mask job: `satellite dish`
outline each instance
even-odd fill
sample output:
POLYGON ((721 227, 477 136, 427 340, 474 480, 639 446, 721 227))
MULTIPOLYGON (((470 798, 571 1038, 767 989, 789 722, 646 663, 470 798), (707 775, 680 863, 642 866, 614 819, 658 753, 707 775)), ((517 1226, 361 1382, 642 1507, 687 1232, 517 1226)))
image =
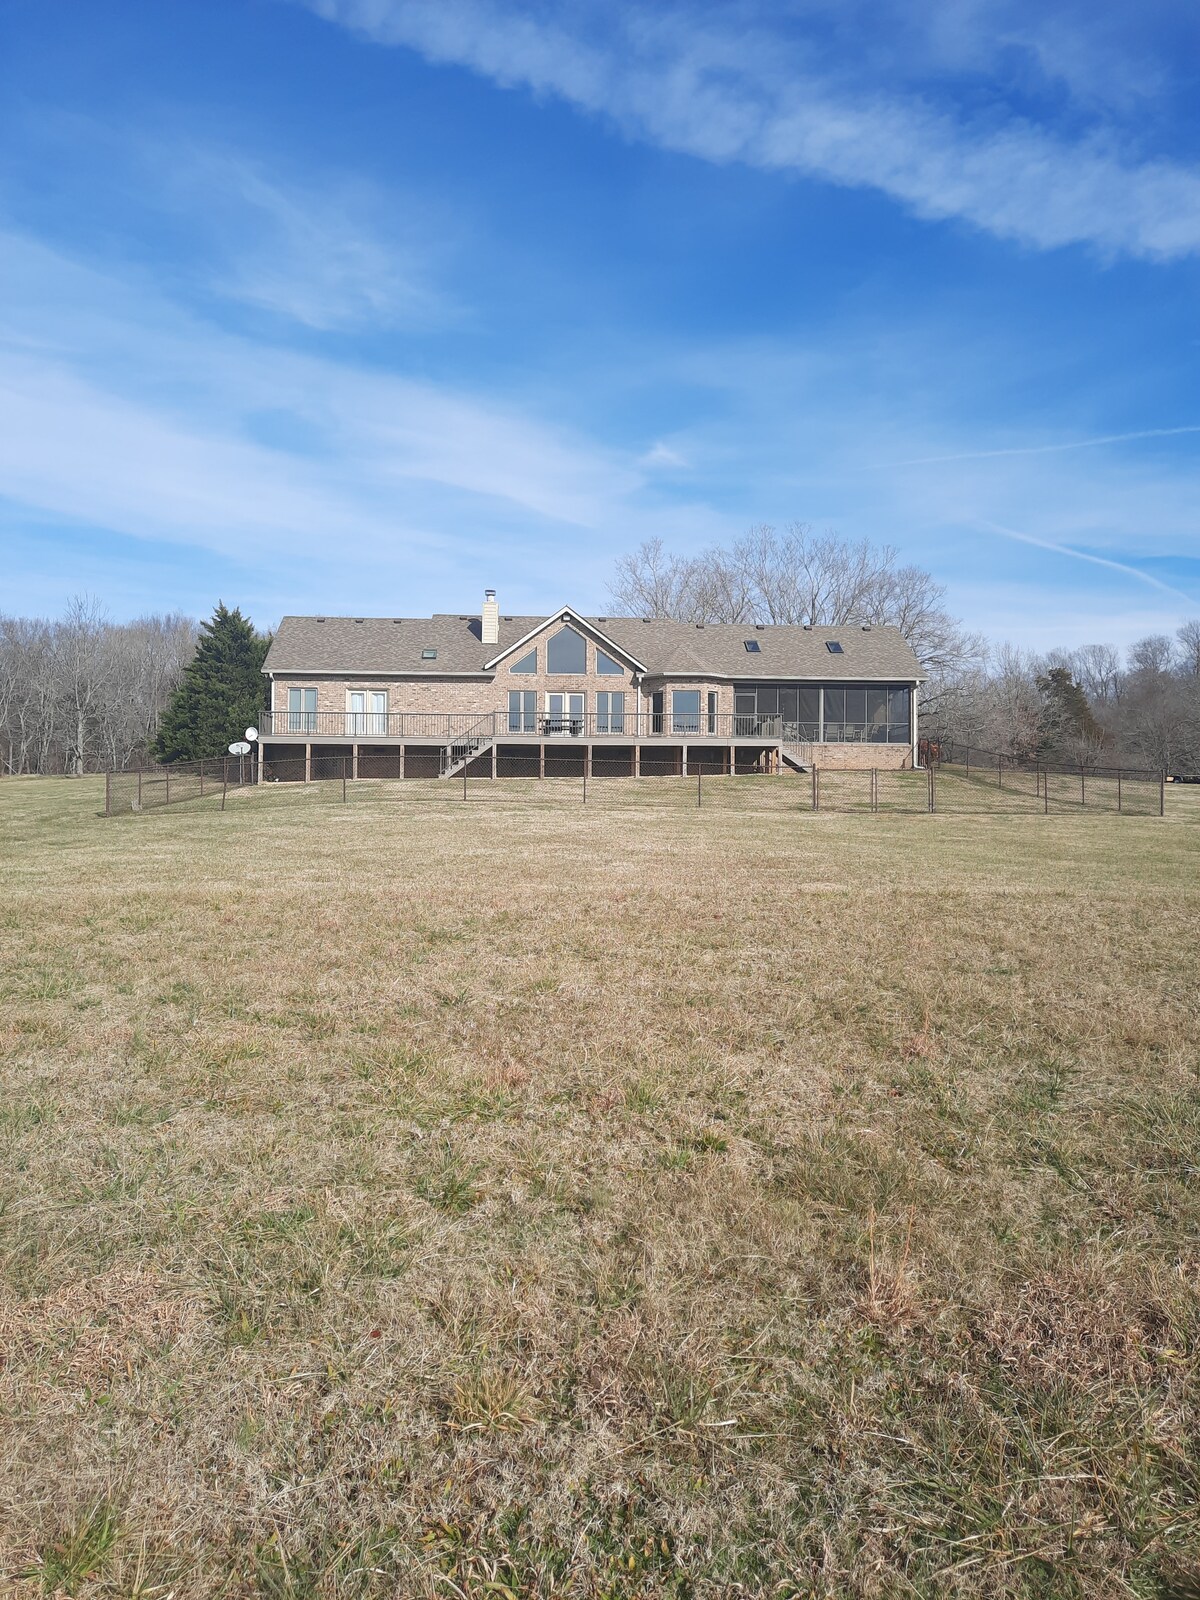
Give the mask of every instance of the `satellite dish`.
POLYGON ((250 753, 251 746, 245 740, 232 742, 228 748, 230 754, 237 756, 242 756, 250 753))
POLYGON ((245 740, 252 742, 257 741, 259 736, 257 727, 251 726, 245 730, 245 740))

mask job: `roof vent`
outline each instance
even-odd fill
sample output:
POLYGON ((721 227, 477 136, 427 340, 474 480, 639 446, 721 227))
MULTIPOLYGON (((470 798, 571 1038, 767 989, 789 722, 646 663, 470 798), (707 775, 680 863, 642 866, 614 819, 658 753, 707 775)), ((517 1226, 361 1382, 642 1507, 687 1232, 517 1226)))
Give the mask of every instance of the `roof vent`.
POLYGON ((866 632, 871 630, 872 625, 870 623, 862 625, 862 631, 866 632))
POLYGON ((650 617, 643 617, 641 620, 645 623, 649 623, 655 620, 650 617))
POLYGON ((766 625, 762 624, 755 624, 756 631, 763 631, 766 625))
POLYGON ((364 623, 365 619, 360 617, 354 619, 356 624, 360 624, 364 623))
POLYGON ((697 629, 703 629, 705 625, 702 621, 695 624, 697 629))
POLYGON ((323 616, 319 616, 314 619, 318 622, 322 623, 327 619, 323 616))
POLYGON ((392 618, 394 625, 400 625, 403 619, 397 618, 392 618))
POLYGON ((509 615, 503 617, 503 621, 510 622, 514 620, 513 616, 509 615))

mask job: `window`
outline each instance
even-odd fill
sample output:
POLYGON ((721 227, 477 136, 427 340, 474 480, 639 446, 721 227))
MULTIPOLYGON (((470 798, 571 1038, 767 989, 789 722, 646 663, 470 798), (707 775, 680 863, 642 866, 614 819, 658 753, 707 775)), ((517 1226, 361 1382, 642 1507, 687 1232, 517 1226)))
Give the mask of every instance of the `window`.
POLYGON ((508 732, 513 733, 536 733, 536 691, 513 690, 508 693, 508 732))
POLYGON ((421 660, 437 660, 437 648, 427 647, 421 650, 421 660))
POLYGON ((672 695, 672 732, 677 733, 698 733, 700 729, 700 690, 673 690, 672 695))
POLYGON ((315 732, 317 724, 317 692, 315 688, 288 688, 288 732, 315 732))
POLYGON ((347 704, 345 724, 345 736, 354 738, 366 735, 387 735, 387 691, 347 691, 347 704))
POLYGON ((617 662, 603 651, 597 649, 596 655, 597 659, 597 665, 596 670, 599 675, 616 675, 624 677, 624 668, 617 662))
POLYGON ((564 735, 577 737, 583 732, 584 710, 584 697, 582 693, 550 693, 547 697, 547 714, 543 720, 543 733, 553 735, 564 735))
POLYGON ((550 638, 547 648, 547 671, 552 674, 584 674, 586 670, 586 646, 584 638, 572 628, 565 627, 550 638))
POLYGON ((707 731, 709 735, 715 735, 717 731, 718 697, 717 691, 709 691, 707 695, 707 731))
POLYGON ((747 653, 761 653, 761 649, 760 642, 755 639, 747 639, 743 641, 744 643, 744 648, 747 653))
POLYGON ((537 670, 537 652, 535 648, 522 657, 511 666, 511 672, 515 674, 534 674, 537 670))
POLYGON ((844 654, 843 646, 839 641, 826 641, 826 649, 830 654, 839 655, 844 654))
POLYGON ((600 691, 596 697, 596 733, 601 734, 615 733, 620 734, 624 732, 624 715, 625 695, 624 691, 600 691))

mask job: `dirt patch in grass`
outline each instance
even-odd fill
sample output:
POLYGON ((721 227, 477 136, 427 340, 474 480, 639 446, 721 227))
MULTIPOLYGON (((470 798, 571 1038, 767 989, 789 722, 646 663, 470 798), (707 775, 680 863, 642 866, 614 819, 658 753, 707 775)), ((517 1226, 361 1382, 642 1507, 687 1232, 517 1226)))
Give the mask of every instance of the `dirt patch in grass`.
POLYGON ((92 783, 0 784, 6 893, 0 925, 0 1574, 27 1593, 321 1596, 1185 1596, 1200 1574, 1199 962, 1200 818, 860 816, 539 806, 494 808, 252 793, 153 816, 103 821, 92 783))

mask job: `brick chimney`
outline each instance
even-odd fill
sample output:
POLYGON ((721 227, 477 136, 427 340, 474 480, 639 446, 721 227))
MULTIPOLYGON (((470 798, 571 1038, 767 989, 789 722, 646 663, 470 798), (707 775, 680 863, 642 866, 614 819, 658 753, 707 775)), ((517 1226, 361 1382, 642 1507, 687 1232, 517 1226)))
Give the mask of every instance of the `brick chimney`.
POLYGON ((487 589, 482 609, 481 624, 481 641, 486 645, 497 645, 499 635, 499 611, 495 589, 487 589))

